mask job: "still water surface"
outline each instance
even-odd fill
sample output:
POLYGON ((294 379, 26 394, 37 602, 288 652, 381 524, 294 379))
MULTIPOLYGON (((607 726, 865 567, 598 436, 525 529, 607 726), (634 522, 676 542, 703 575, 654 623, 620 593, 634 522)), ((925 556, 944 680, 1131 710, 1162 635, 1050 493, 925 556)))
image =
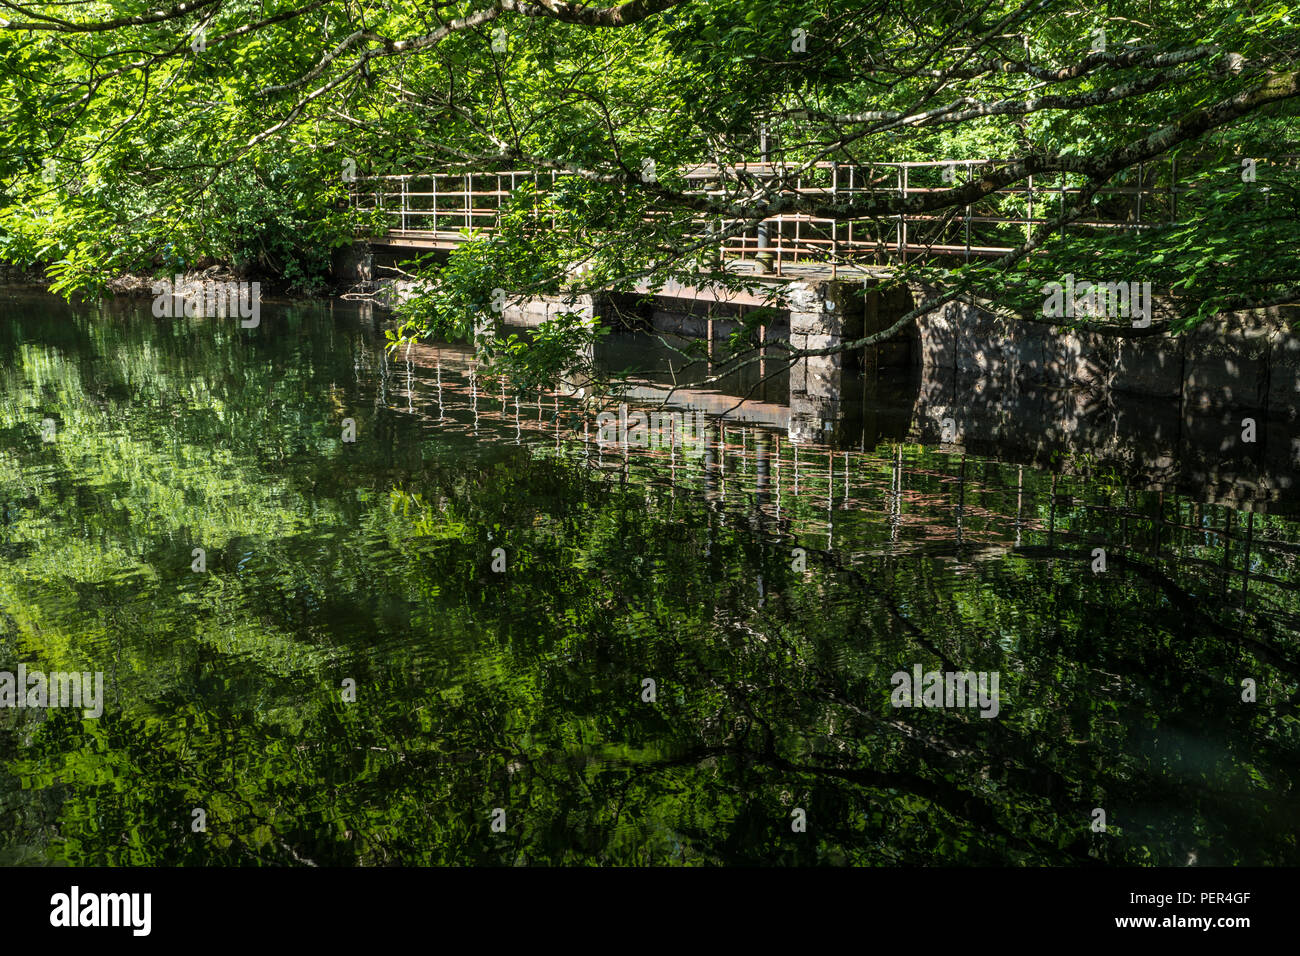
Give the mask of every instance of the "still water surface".
MULTIPOLYGON (((935 386, 903 372, 856 384, 816 428, 789 419, 789 379, 768 383, 745 415, 708 423, 704 453, 598 444, 595 417, 569 395, 514 395, 477 374, 464 348, 427 346, 385 357, 373 321, 341 306, 265 305, 257 330, 218 319, 153 319, 146 307, 68 306, 45 296, 0 297, 0 670, 103 671, 106 701, 99 720, 66 708, 0 710, 0 862, 98 864, 1298 864, 1300 737, 1294 704, 1300 667, 1300 519, 1289 477, 1263 458, 1221 469, 1218 449, 1183 446, 1181 470, 1131 441, 1122 457, 1088 446, 1074 427, 1052 444, 1027 417, 1011 439, 942 444, 924 407, 935 386), (998 673, 1000 709, 891 707, 892 675, 914 669, 998 673), (1254 680, 1258 700, 1243 703, 1242 680, 1254 680)), ((600 353, 612 365, 646 360, 646 342, 619 338, 600 353)))

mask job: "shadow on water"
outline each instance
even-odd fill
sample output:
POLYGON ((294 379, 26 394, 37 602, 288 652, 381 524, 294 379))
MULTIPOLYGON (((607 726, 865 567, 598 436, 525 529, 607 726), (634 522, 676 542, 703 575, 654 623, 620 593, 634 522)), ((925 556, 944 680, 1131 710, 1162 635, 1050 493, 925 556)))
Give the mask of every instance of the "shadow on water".
POLYGON ((373 319, 341 305, 265 305, 257 330, 214 319, 154 319, 145 308, 65 305, 44 297, 0 300, 0 670, 103 671, 106 703, 98 720, 66 707, 0 710, 0 857, 19 863, 848 863, 1297 864, 1297 559, 1300 549, 1287 422, 1258 422, 1262 440, 1243 452, 1236 409, 1193 414, 1105 397, 927 381, 919 370, 807 368, 770 380, 721 420, 755 379, 682 392, 664 409, 650 407, 665 359, 643 340, 615 339, 597 357, 610 367, 639 369, 625 419, 572 394, 514 394, 457 346, 418 346, 386 356, 373 319), (998 708, 894 706, 896 675, 914 670, 998 674, 998 708))

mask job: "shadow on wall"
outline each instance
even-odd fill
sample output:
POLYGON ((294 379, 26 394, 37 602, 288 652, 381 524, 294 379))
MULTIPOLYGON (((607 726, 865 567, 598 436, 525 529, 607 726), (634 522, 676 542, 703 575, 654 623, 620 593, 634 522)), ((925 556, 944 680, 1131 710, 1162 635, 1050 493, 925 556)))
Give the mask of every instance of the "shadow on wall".
MULTIPOLYGON (((1000 382, 1063 388, 1077 388, 1154 397, 1201 409, 1236 408, 1269 411, 1269 418, 1295 421, 1300 415, 1300 340, 1291 330, 1300 320, 1300 306, 1281 306, 1255 312, 1227 313, 1183 335, 1125 339, 1086 332, 1068 331, 1049 324, 1002 319, 967 303, 952 302, 918 322, 920 363, 925 369, 948 370, 954 375, 979 376, 1000 382)), ((918 288, 917 295, 930 291, 918 288)))

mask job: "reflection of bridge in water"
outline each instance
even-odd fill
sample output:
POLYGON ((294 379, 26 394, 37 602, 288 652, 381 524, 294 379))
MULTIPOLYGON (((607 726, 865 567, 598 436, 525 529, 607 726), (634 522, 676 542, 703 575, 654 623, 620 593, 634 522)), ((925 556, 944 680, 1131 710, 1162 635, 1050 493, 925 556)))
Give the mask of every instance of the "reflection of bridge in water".
POLYGON ((1282 442, 1271 445, 1272 423, 1259 419, 1260 442, 1240 454, 1224 453, 1240 429, 1233 421, 1182 410, 1152 408, 1151 400, 1044 390, 1005 393, 925 377, 921 370, 884 369, 850 374, 812 394, 796 373, 766 384, 755 399, 711 389, 678 388, 669 398, 662 373, 643 374, 622 397, 599 403, 572 390, 515 396, 506 382, 486 380, 466 346, 413 346, 382 359, 385 407, 419 417, 431 429, 541 448, 582 461, 592 474, 702 497, 729 520, 766 523, 778 538, 845 569, 879 557, 912 554, 963 566, 1012 554, 1035 560, 1089 562, 1094 548, 1105 548, 1112 565, 1159 576, 1177 595, 1185 592, 1171 582, 1193 575, 1233 602, 1265 590, 1272 600, 1294 600, 1300 551, 1293 525, 1269 517, 1300 514, 1282 442), (672 440, 640 446, 626 440, 600 442, 597 414, 617 411, 619 405, 707 413, 705 453, 691 457, 672 440), (957 424, 950 441, 942 434, 945 424, 957 424))

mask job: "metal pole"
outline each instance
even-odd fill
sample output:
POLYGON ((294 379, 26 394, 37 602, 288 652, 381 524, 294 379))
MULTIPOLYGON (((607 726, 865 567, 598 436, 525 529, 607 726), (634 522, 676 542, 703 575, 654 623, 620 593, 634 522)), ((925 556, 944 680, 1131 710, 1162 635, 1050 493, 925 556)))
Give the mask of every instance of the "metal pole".
POLYGON ((1031 238, 1034 214, 1034 209, 1033 204, 1034 200, 1033 183, 1033 177, 1031 174, 1028 179, 1026 234, 1027 241, 1031 238))
MULTIPOLYGON (((897 250, 900 260, 902 256, 904 240, 904 215, 901 207, 898 219, 898 225, 897 240, 898 246, 897 250)), ((905 197, 905 189, 903 177, 903 168, 900 163, 897 169, 897 176, 898 188, 900 197, 905 197)))
MULTIPOLYGON (((831 240, 832 266, 832 278, 837 277, 838 251, 838 220, 832 219, 831 224, 832 235, 831 240)), ((833 203, 838 201, 838 179, 839 165, 836 161, 832 166, 832 179, 831 190, 833 203)))
MULTIPOLYGON (((906 214, 905 211, 902 220, 902 261, 906 265, 907 257, 907 225, 906 214)), ((908 195, 908 168, 905 164, 902 168, 902 193, 905 203, 908 195)))
MULTIPOLYGON (((855 187, 855 166, 849 165, 849 201, 852 202, 853 195, 855 187)), ((853 222, 851 218, 847 224, 847 240, 850 250, 851 255, 854 243, 853 236, 853 222)))
MULTIPOLYGON (((759 221, 756 230, 756 259, 759 265, 760 271, 766 272, 770 270, 772 256, 769 250, 769 242, 768 227, 765 221, 759 221)), ((764 173, 770 162, 769 135, 768 125, 765 120, 760 127, 760 159, 764 173)))
MULTIPOLYGON (((1060 212, 1063 217, 1065 213, 1066 180, 1064 171, 1060 175, 1060 212)), ((1065 239, 1066 229, 1064 220, 1061 225, 1061 238, 1065 239)))
MULTIPOLYGON (((801 240, 800 233, 800 227, 802 218, 802 214, 798 214, 795 219, 795 230, 793 254, 796 265, 798 261, 801 240)), ((802 196, 802 176, 796 177, 795 190, 797 195, 802 196)))
POLYGON ((1173 222, 1177 222, 1177 160, 1176 155, 1171 155, 1170 193, 1171 211, 1171 217, 1173 222))
POLYGON ((1140 226, 1142 219, 1142 203, 1144 187, 1144 164, 1139 163, 1138 176, 1138 187, 1136 210, 1136 217, 1137 225, 1140 226))
MULTIPOLYGON (((971 251, 970 235, 971 217, 971 205, 967 204, 965 210, 965 260, 969 262, 971 251)), ((970 164, 966 164, 966 184, 969 184, 971 169, 970 164)))

